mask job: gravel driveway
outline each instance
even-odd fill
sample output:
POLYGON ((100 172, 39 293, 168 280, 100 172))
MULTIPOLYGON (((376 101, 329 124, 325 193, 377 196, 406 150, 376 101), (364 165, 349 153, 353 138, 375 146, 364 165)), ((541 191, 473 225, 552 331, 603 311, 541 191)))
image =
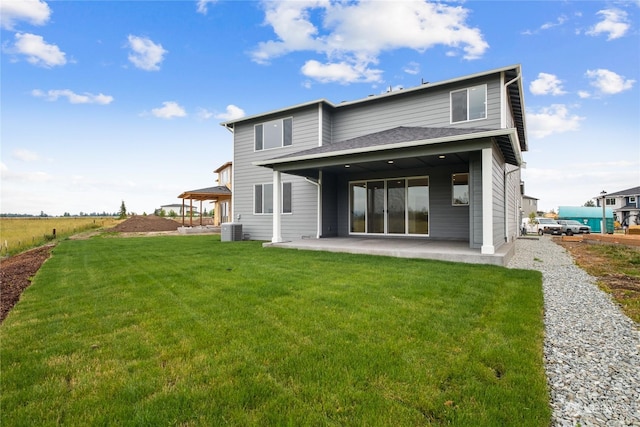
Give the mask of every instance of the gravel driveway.
POLYGON ((571 257, 564 248, 556 244, 547 236, 537 239, 517 239, 516 252, 507 267, 540 270, 543 275, 545 338, 544 348, 545 366, 550 390, 554 426, 640 426, 640 333, 636 324, 623 314, 609 296, 597 287, 596 279, 575 265, 571 257))

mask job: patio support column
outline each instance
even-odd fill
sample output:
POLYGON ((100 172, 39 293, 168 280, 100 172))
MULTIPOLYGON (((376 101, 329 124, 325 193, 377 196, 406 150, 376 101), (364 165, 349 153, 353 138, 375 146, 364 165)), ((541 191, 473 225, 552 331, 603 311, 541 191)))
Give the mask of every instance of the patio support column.
POLYGON ((495 254, 495 248, 493 240, 493 200, 494 196, 493 191, 493 148, 484 148, 482 151, 482 234, 482 241, 481 254, 495 254))
POLYGON ((274 170, 273 173, 273 230, 272 243, 278 243, 283 241, 281 233, 281 208, 282 204, 281 195, 282 188, 281 179, 281 172, 274 170))

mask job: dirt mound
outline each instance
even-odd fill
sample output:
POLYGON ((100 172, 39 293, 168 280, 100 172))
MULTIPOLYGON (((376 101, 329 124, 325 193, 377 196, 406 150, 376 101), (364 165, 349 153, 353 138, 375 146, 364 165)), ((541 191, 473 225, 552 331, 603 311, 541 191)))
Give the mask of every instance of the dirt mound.
POLYGON ((18 301, 24 289, 28 287, 31 283, 31 279, 36 273, 40 267, 49 257, 53 245, 46 245, 3 260, 0 262, 0 324, 5 318, 11 309, 18 301))
POLYGON ((106 231, 125 232, 146 232, 169 231, 176 231, 181 225, 177 222, 173 220, 160 217, 153 215, 146 216, 134 216, 117 225, 117 226, 106 231))

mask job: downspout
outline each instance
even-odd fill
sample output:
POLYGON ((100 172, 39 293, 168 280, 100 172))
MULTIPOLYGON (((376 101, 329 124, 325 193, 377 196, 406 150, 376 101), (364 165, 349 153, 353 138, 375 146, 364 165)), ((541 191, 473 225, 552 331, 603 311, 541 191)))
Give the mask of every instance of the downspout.
POLYGON ((316 237, 318 240, 321 236, 322 218, 322 196, 321 191, 322 185, 321 187, 322 181, 322 172, 320 169, 319 173, 319 177, 317 181, 307 177, 304 178, 306 181, 316 186, 317 186, 317 205, 318 209, 317 214, 317 230, 316 237))

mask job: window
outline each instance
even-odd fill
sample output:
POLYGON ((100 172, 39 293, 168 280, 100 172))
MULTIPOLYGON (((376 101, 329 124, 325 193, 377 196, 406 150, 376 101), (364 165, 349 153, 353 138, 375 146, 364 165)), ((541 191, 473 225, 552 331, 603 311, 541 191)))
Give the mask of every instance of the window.
POLYGON ((480 85, 469 88, 451 92, 450 96, 451 108, 451 123, 463 122, 482 119, 486 119, 486 109, 487 85, 480 85))
POLYGON ((636 202, 636 197, 634 196, 629 196, 629 203, 631 204, 635 204, 636 202))
POLYGON ((405 178, 401 177, 392 179, 350 182, 350 233, 382 234, 429 235, 429 177, 413 177, 405 178))
POLYGON ((229 183, 230 182, 229 177, 229 170, 230 169, 226 168, 220 172, 219 175, 219 185, 223 186, 229 183))
POLYGON ((255 150, 257 151, 283 147, 292 145, 292 118, 286 118, 272 121, 261 124, 255 125, 254 129, 255 139, 255 150))
POLYGON ((615 205, 616 199, 614 198, 606 198, 606 203, 605 201, 606 206, 613 206, 615 205))
MULTIPOLYGON (((273 184, 259 184, 254 186, 254 214, 273 214, 273 184)), ((291 183, 282 183, 282 206, 281 213, 292 213, 292 187, 291 183)))
POLYGON ((455 206, 462 206, 469 205, 469 173, 460 173, 458 174, 452 174, 452 204, 455 206))

